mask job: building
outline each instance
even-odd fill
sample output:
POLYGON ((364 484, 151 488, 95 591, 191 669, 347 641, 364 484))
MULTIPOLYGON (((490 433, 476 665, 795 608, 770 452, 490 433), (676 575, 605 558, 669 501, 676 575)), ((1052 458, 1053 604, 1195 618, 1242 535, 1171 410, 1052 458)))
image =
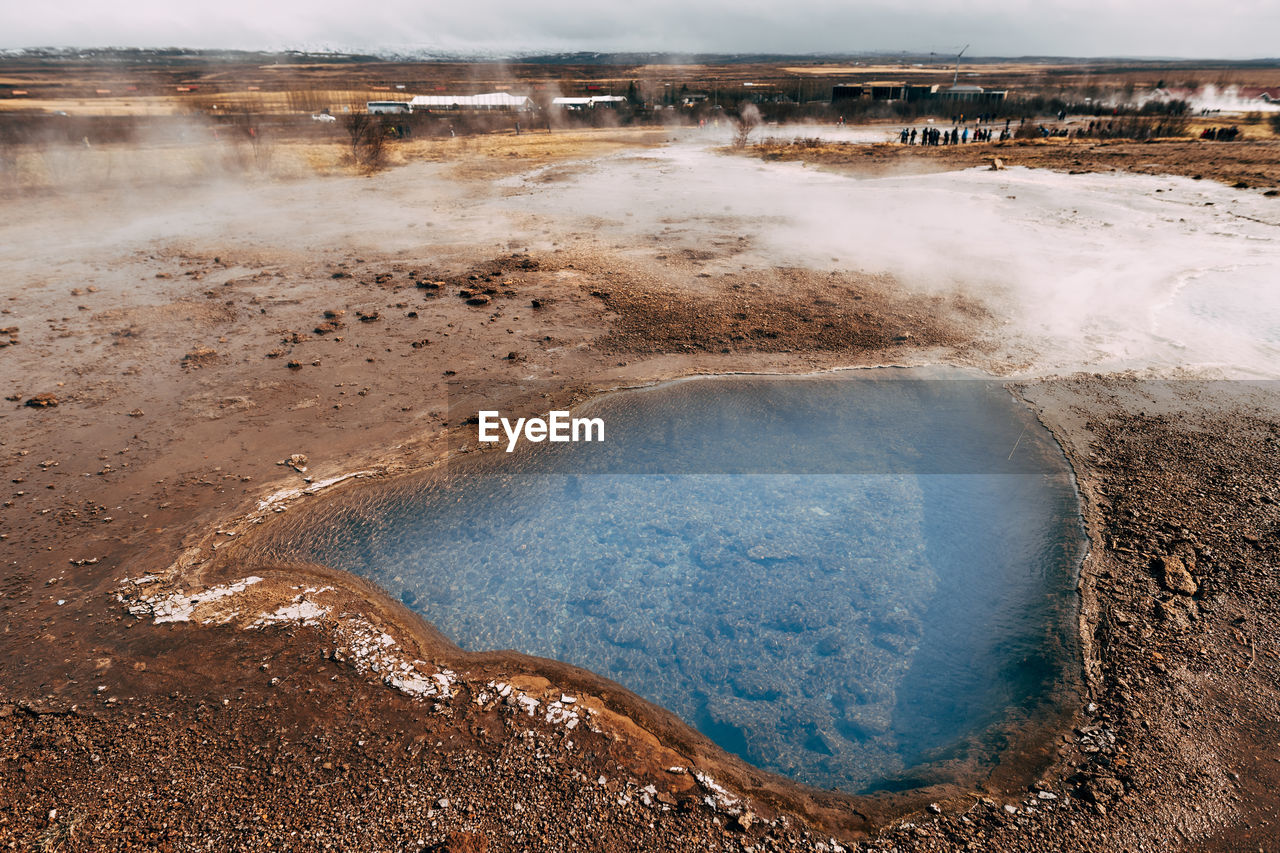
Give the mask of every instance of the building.
POLYGON ((1004 100, 1006 96, 1006 91, 1000 90, 987 90, 980 86, 968 85, 958 85, 939 89, 936 96, 945 100, 979 103, 990 103, 1004 100))
POLYGON ((905 90, 907 86, 906 82, 875 81, 863 84, 864 95, 874 100, 888 101, 905 99, 905 90))
POLYGON ((903 90, 903 96, 906 101, 911 102, 930 100, 936 98, 939 90, 940 86, 936 84, 932 85, 920 84, 905 84, 903 90))
POLYGON ((533 101, 528 96, 514 96, 505 92, 474 95, 421 95, 413 97, 409 102, 410 108, 415 112, 450 111, 530 111, 534 109, 533 101))
POLYGON ((863 95, 863 88, 861 84, 838 84, 833 86, 832 93, 832 101, 835 102, 860 99, 863 95))
POLYGON ((972 101, 988 103, 1005 99, 1006 92, 1002 90, 986 90, 978 86, 958 86, 946 87, 936 84, 917 84, 893 81, 875 81, 862 84, 839 84, 832 87, 832 103, 866 98, 878 101, 896 101, 919 102, 939 99, 961 101, 972 101))

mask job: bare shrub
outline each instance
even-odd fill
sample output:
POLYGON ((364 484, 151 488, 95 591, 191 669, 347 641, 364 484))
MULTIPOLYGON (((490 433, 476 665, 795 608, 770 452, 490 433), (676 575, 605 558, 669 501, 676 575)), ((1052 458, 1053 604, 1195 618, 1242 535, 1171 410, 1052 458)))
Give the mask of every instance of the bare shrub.
POLYGON ((1156 122, 1152 129, 1152 135, 1159 137, 1181 137, 1187 135, 1190 123, 1188 117, 1181 115, 1170 115, 1156 122))
POLYGON ((240 168, 245 170, 254 169, 261 173, 269 173, 274 152, 274 147, 267 131, 261 113, 252 111, 246 106, 234 111, 224 111, 222 118, 224 125, 230 132, 233 140, 244 145, 247 153, 243 150, 236 152, 240 168))
POLYGON ((747 146, 751 134, 761 121, 761 114, 758 108, 753 104, 746 104, 740 110, 737 116, 733 119, 735 131, 733 142, 733 147, 741 149, 747 146))
POLYGON ((369 172, 376 171, 384 167, 386 162, 386 128, 380 116, 354 111, 343 120, 349 138, 350 160, 356 167, 369 172))
POLYGON ((1040 126, 1030 122, 1022 122, 1016 129, 1014 135, 1014 139, 1037 139, 1042 137, 1040 126))

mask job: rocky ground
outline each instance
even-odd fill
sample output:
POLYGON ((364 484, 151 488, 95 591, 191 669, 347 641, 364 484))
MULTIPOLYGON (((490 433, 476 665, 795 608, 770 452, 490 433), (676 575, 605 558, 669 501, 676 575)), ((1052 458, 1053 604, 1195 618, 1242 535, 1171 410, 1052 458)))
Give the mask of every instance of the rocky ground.
POLYGON ((19 268, 3 292, 0 382, 9 401, 0 446, 7 489, 0 513, 0 646, 7 664, 0 694, 0 848, 62 850, 145 849, 715 849, 1276 850, 1277 713, 1275 583, 1280 424, 1265 386, 1178 383, 1161 386, 1093 376, 1021 388, 1077 467, 1093 546, 1081 582, 1086 694, 1061 724, 1031 733, 973 785, 859 799, 803 789, 732 760, 674 718, 588 672, 512 654, 464 654, 369 584, 318 567, 261 562, 251 547, 253 525, 323 488, 359 489, 358 478, 389 476, 428 465, 446 446, 450 382, 475 382, 512 407, 548 407, 527 379, 569 401, 604 387, 699 372, 814 369, 839 365, 972 359, 983 310, 953 299, 908 305, 886 280, 758 269, 794 296, 782 300, 690 255, 643 264, 596 251, 421 258, 344 248, 318 258, 228 238, 225 249, 192 246, 105 259, 76 277, 19 268))
POLYGON ((849 169, 865 174, 941 171, 991 165, 996 157, 1005 165, 1052 169, 1070 173, 1121 171, 1153 175, 1178 175, 1195 179, 1214 180, 1234 187, 1260 189, 1269 194, 1280 194, 1280 138, 1221 143, 1173 139, 1150 141, 1074 139, 1051 138, 1042 140, 1020 140, 951 146, 922 147, 887 144, 873 146, 803 140, 792 142, 763 141, 746 149, 748 153, 769 160, 797 160, 837 169, 849 169))

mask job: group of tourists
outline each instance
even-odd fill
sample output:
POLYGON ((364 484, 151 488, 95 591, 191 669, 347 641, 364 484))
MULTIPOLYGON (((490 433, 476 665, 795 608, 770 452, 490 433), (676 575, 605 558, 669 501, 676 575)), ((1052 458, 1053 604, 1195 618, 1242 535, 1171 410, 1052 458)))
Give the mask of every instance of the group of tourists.
POLYGON ((1199 137, 1204 140, 1219 141, 1232 141, 1236 139, 1239 134, 1239 129, 1236 125, 1229 127, 1212 127, 1204 129, 1199 137))
MULTIPOLYGON (((916 145, 918 140, 920 145, 927 146, 966 144, 970 142, 988 142, 994 139, 994 129, 987 127, 979 127, 970 132, 969 128, 941 130, 934 127, 926 127, 919 131, 915 128, 903 128, 900 133, 900 142, 904 145, 916 145)), ((998 138, 1001 142, 1010 138, 1010 133, 1006 122, 1006 127, 1000 131, 998 138)))

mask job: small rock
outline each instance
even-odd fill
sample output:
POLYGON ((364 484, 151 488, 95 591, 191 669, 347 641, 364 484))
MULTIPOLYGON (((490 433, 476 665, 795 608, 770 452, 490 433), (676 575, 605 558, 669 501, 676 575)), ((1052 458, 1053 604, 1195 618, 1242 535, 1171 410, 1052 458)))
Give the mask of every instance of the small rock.
POLYGON ((59 406, 59 399, 53 393, 41 393, 33 396, 26 400, 25 406, 35 408, 49 408, 59 406))
POLYGON ((1193 596, 1198 590, 1198 586, 1181 558, 1173 555, 1166 555, 1154 559, 1154 566, 1160 573, 1162 583, 1169 591, 1193 596))
POLYGON ((185 367, 201 367, 212 363, 216 360, 218 355, 217 351, 211 348, 197 348, 184 355, 180 363, 185 367))
POLYGON ((1098 777, 1085 783, 1082 793, 1087 800, 1100 806, 1119 798, 1124 795, 1124 785, 1120 780, 1110 777, 1098 777))
POLYGON ((748 548, 747 555, 751 560, 759 562, 778 561, 795 559, 797 555, 793 552, 783 547, 770 543, 764 543, 748 548))

